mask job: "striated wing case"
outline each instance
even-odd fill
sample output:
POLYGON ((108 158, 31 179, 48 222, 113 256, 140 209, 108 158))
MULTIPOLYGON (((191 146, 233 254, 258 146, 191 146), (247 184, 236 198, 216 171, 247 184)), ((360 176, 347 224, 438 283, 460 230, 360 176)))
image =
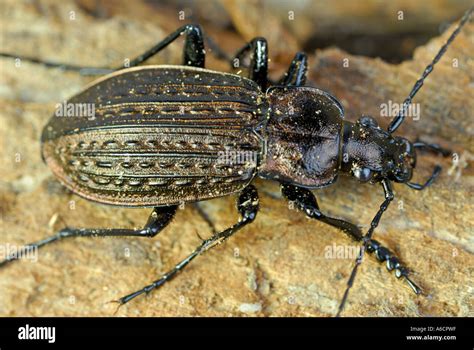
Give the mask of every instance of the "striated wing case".
POLYGON ((42 136, 42 157, 63 184, 77 194, 93 201, 122 206, 160 206, 207 199, 227 195, 241 190, 254 178, 261 157, 262 141, 257 131, 259 125, 263 122, 267 107, 261 91, 255 83, 240 76, 191 67, 175 66, 146 66, 119 71, 94 82, 81 92, 62 105, 61 112, 54 116, 44 128, 42 136))

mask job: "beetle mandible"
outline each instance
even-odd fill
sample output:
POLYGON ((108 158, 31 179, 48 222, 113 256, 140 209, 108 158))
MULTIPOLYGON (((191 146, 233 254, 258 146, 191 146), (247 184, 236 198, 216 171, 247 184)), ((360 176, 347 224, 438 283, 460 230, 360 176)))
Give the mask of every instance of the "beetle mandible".
MULTIPOLYGON (((96 202, 127 207, 154 207, 149 219, 142 229, 110 229, 64 228, 55 235, 25 246, 24 250, 35 249, 67 237, 118 236, 153 237, 170 223, 179 205, 238 193, 237 206, 240 217, 237 223, 205 240, 188 256, 157 280, 141 289, 117 300, 119 306, 166 283, 194 259, 255 220, 259 207, 258 192, 251 182, 256 176, 278 181, 283 195, 310 218, 322 221, 343 231, 362 245, 337 313, 341 314, 365 250, 373 254, 418 294, 422 291, 409 276, 409 271, 393 253, 372 238, 374 231, 393 198, 392 183, 403 183, 416 190, 422 190, 431 184, 442 170, 438 164, 424 185, 410 182, 416 163, 416 149, 424 149, 447 156, 452 153, 436 144, 413 142, 393 134, 404 121, 406 110, 428 76, 473 12, 469 9, 457 27, 415 84, 403 104, 402 110, 390 123, 387 130, 383 130, 372 117, 363 116, 355 123, 344 120, 344 109, 337 99, 325 91, 306 85, 307 57, 302 51, 296 54, 286 74, 276 83, 268 80, 268 48, 265 38, 255 38, 237 52, 235 58, 241 61, 250 56, 248 77, 205 69, 204 35, 199 25, 185 25, 130 62, 128 68, 98 69, 50 63, 45 64, 90 74, 110 73, 88 85, 84 90, 68 100, 69 104, 94 104, 95 110, 94 118, 64 118, 54 115, 45 127, 41 137, 43 159, 62 184, 78 195, 96 202), (333 184, 340 173, 350 175, 361 181, 381 184, 385 197, 365 234, 353 223, 328 216, 321 212, 312 190, 333 184), (182 66, 138 66, 183 35, 185 39, 182 66), (222 161, 221 155, 252 154, 243 163, 232 160, 222 161)), ((17 253, 0 262, 3 266, 23 255, 17 253)))

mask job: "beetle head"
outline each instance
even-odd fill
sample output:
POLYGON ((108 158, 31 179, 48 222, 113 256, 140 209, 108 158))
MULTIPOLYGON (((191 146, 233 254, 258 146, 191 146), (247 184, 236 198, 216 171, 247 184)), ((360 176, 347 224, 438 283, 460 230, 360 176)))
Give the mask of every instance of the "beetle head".
POLYGON ((416 162, 416 153, 412 143, 406 139, 401 137, 394 137, 378 126, 377 122, 373 118, 366 116, 362 116, 355 124, 347 122, 344 127, 342 170, 344 170, 362 182, 377 182, 384 178, 403 183, 407 182, 411 179, 416 162))
POLYGON ((413 169, 416 165, 416 154, 415 149, 412 143, 408 140, 399 136, 394 138, 396 145, 396 151, 393 155, 392 161, 394 165, 393 169, 387 174, 390 179, 400 183, 405 183, 411 180, 413 173, 413 169))

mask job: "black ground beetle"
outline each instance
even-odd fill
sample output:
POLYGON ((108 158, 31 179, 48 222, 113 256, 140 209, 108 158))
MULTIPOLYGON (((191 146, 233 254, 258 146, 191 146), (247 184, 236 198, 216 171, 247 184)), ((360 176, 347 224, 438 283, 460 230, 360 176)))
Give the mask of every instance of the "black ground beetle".
MULTIPOLYGON (((422 291, 409 277, 409 272, 390 251, 372 238, 373 232, 393 198, 392 182, 403 183, 416 190, 425 189, 440 174, 441 166, 436 166, 430 178, 423 184, 409 182, 416 164, 416 149, 424 149, 448 156, 451 152, 435 144, 413 143, 404 138, 392 135, 404 121, 406 110, 425 80, 473 12, 469 9, 455 30, 423 73, 404 102, 402 112, 392 120, 385 132, 372 117, 364 116, 355 123, 345 121, 343 108, 336 98, 318 88, 306 87, 307 55, 298 52, 285 75, 275 84, 267 79, 268 56, 267 43, 264 38, 255 38, 236 53, 235 57, 241 61, 250 57, 249 78, 204 69, 205 57, 203 32, 198 25, 185 25, 132 61, 128 68, 121 67, 91 84, 69 100, 69 104, 94 104, 95 110, 94 118, 63 118, 55 115, 45 127, 41 136, 43 158, 60 182, 75 193, 90 200, 107 204, 132 207, 154 207, 153 212, 143 229, 90 229, 66 227, 53 236, 25 246, 25 250, 34 249, 67 237, 82 236, 123 236, 154 237, 172 220, 179 204, 204 200, 238 193, 237 208, 241 216, 237 223, 205 240, 187 257, 159 279, 139 290, 117 300, 120 305, 163 285, 199 255, 225 240, 255 219, 259 208, 258 194, 251 182, 256 176, 280 182, 283 195, 309 217, 336 227, 363 244, 348 282, 338 313, 342 311, 365 250, 371 253, 399 278, 403 277, 416 294, 422 291), (320 211, 315 195, 311 191, 334 183, 340 173, 352 175, 361 182, 381 183, 385 198, 365 235, 354 223, 327 216, 320 211), (185 36, 183 66, 137 66, 183 35, 185 36), (221 152, 239 153, 250 152, 256 157, 243 162, 219 162, 221 152)), ((42 62, 47 65, 97 74, 111 71, 42 62)), ((0 267, 18 258, 18 254, 0 262, 0 267)))

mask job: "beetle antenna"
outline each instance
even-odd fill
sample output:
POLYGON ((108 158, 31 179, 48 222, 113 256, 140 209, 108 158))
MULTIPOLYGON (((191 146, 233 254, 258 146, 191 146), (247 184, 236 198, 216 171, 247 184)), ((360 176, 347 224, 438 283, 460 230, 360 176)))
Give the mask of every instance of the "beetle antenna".
POLYGON ((430 64, 426 67, 421 76, 416 82, 408 96, 403 103, 402 109, 398 115, 392 120, 387 129, 390 134, 397 130, 399 126, 404 122, 406 110, 411 103, 414 97, 423 85, 424 81, 427 77, 433 70, 435 65, 441 58, 447 50, 448 47, 453 41, 459 33, 462 28, 465 24, 469 20, 474 9, 472 6, 470 9, 466 11, 459 24, 453 32, 446 42, 440 49, 430 64))

